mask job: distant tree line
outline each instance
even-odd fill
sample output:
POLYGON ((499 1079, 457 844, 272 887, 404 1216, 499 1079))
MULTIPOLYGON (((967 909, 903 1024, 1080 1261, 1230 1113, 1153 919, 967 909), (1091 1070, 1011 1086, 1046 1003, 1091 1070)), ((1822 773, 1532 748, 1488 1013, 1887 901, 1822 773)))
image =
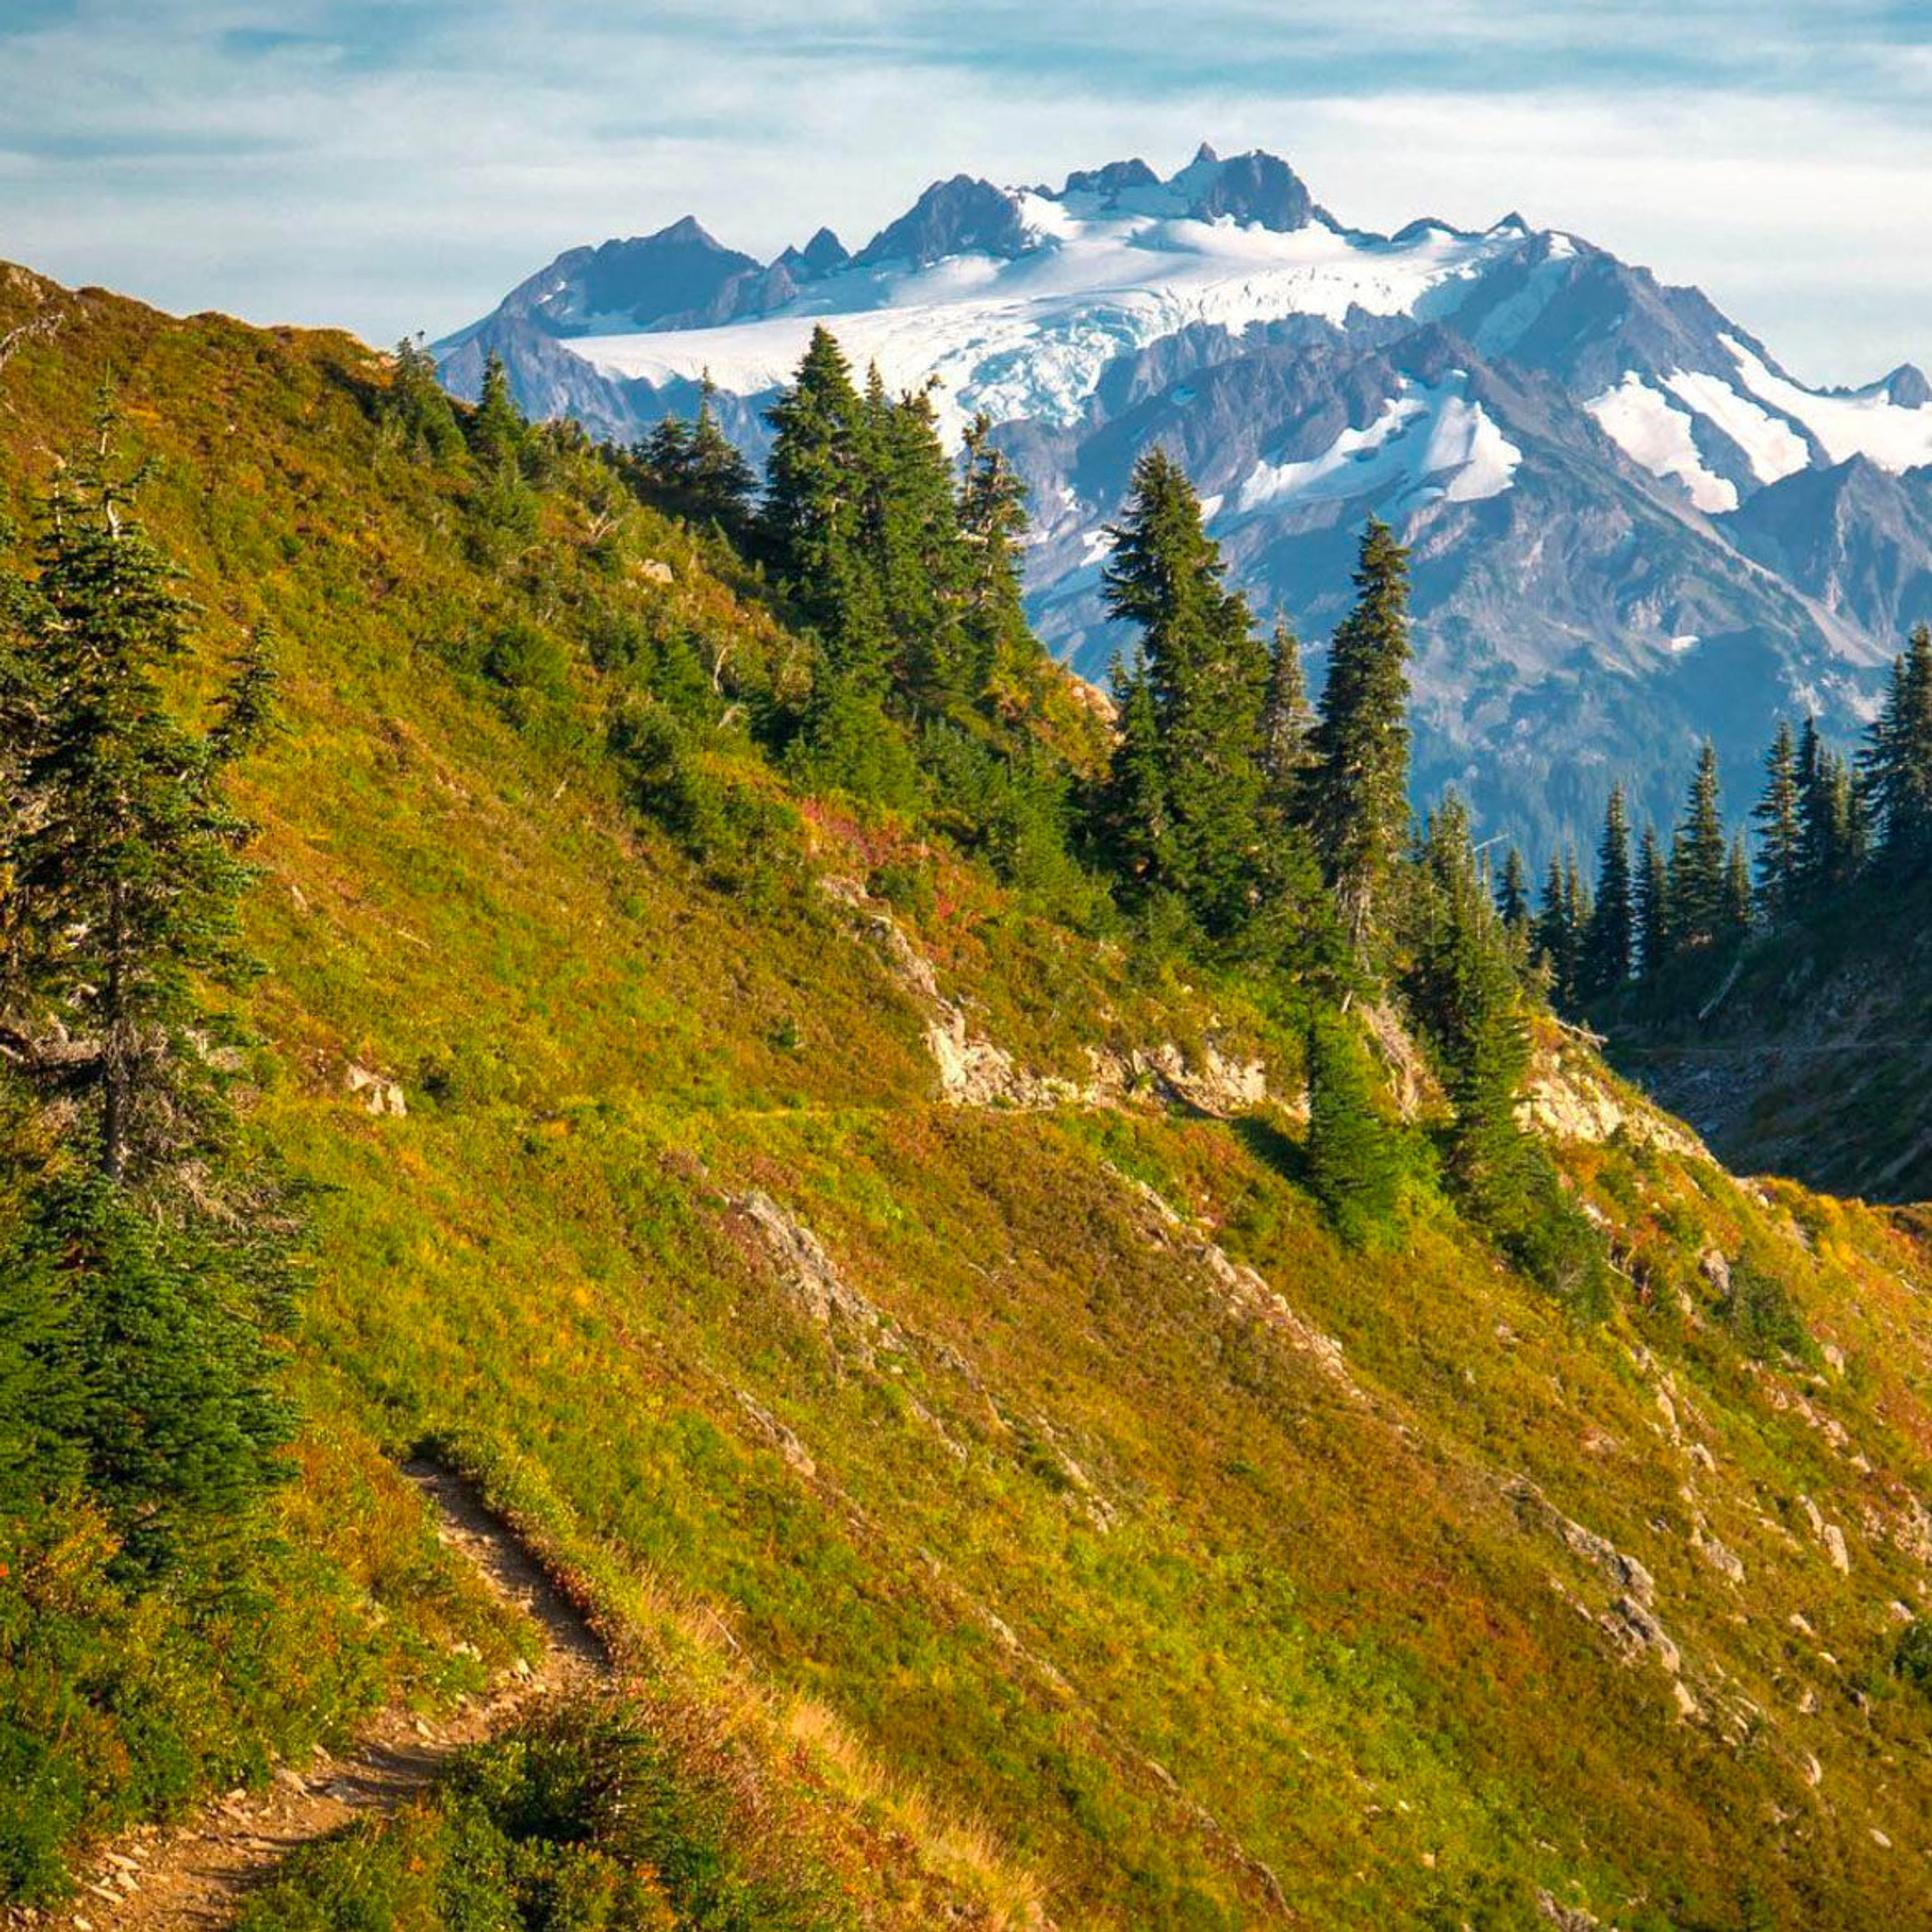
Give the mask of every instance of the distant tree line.
POLYGON ((1647 826, 1634 848, 1624 791, 1612 786, 1598 845, 1594 886, 1582 877, 1573 852, 1552 859, 1538 904, 1531 907, 1520 856, 1510 851, 1496 891, 1498 910, 1541 966, 1558 1010, 1578 1014, 1632 994, 1668 1006, 1674 996, 1708 996, 1708 977, 1686 970, 1734 961, 1747 940, 1800 923, 1827 908, 1932 878, 1932 629, 1920 623, 1892 665, 1886 696, 1855 759, 1827 746, 1810 716, 1796 732, 1782 719, 1762 760, 1764 786, 1750 814, 1751 838, 1726 836, 1715 748, 1707 741, 1700 750, 1682 815, 1666 841, 1647 826))

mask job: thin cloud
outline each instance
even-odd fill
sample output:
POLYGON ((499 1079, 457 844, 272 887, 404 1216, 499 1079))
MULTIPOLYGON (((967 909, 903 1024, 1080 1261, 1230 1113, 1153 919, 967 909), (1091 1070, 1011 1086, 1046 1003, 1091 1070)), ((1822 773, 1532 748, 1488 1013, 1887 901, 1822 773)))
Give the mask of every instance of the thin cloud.
POLYGON ((1424 212, 1474 224, 1514 207, 1703 286, 1804 375, 1850 380, 1926 354, 1932 256, 1932 141, 1919 110, 1932 62, 1923 9, 1873 4, 1760 6, 1742 33, 1731 0, 1650 0, 1601 10, 1543 0, 1210 0, 1185 17, 1151 0, 821 1, 808 10, 775 0, 581 0, 567 12, 514 1, 10 0, 0 74, 0 250, 72 279, 118 284, 174 308, 224 305, 257 319, 344 323, 376 340, 465 321, 561 248, 698 214, 720 237, 766 254, 828 220, 854 241, 896 214, 930 178, 960 170, 1030 181, 1128 152, 1171 166, 1202 139, 1283 152, 1345 219, 1388 228, 1424 212))

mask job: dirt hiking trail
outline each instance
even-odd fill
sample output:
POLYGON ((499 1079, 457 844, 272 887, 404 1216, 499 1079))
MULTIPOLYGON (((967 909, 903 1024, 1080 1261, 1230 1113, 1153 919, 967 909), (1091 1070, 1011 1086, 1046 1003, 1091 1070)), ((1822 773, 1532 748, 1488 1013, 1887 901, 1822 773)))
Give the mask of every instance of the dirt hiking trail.
POLYGON ((474 1484, 446 1469, 418 1460, 403 1467, 434 1505, 439 1538, 471 1562, 494 1594, 526 1614, 542 1637, 542 1657, 535 1666, 521 1661, 489 1690, 439 1718, 392 1706, 373 1718, 343 1756, 319 1751, 304 1768, 280 1767, 261 1794, 235 1792, 210 1803, 183 1826, 136 1829, 95 1856, 80 1872, 76 1901, 56 1912, 0 1912, 0 1926, 40 1928, 40 1932, 161 1932, 230 1926, 252 1891, 271 1877, 289 1853, 362 1817, 392 1810, 434 1783, 460 1749, 490 1738, 542 1699, 591 1688, 610 1675, 606 1649, 506 1524, 486 1507, 474 1484))

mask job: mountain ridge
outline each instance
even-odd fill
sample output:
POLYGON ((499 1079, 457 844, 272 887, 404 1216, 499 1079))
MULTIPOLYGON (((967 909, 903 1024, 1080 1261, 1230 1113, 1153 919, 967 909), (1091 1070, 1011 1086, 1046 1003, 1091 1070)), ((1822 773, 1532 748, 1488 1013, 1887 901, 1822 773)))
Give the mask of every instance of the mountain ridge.
POLYGON ((1321 206, 1288 164, 1259 150, 1226 160, 1208 148, 1165 180, 1138 160, 1072 171, 1060 188, 1002 188, 964 175, 935 186, 857 253, 808 275, 742 273, 724 313, 544 343, 503 310, 442 346, 446 380, 473 395, 487 353, 500 353, 526 405, 622 442, 693 400, 701 374, 718 385, 725 426, 756 456, 767 436, 760 416, 820 322, 898 388, 939 377, 938 407, 952 430, 984 408, 1031 487, 1037 534, 1029 582, 1036 623, 1076 670, 1097 676, 1114 646, 1097 599, 1097 551, 1136 448, 1167 440, 1190 462, 1242 585, 1319 643, 1341 525, 1382 514, 1432 566, 1418 605, 1424 700, 1418 794, 1461 782, 1485 830, 1515 836, 1535 855, 1588 838, 1613 778, 1663 823, 1686 748, 1711 733, 1739 788, 1774 716, 1812 710, 1840 738, 1862 725, 1932 550, 1916 514, 1852 518, 1831 582, 1787 571, 1750 507, 1765 491, 1860 455, 1899 478, 1932 460, 1932 399, 1910 363, 1864 386, 1813 391, 1794 381, 1763 343, 1693 288, 1676 287, 1574 236, 1508 217, 1481 231, 1420 220, 1384 236, 1346 226, 1321 206))

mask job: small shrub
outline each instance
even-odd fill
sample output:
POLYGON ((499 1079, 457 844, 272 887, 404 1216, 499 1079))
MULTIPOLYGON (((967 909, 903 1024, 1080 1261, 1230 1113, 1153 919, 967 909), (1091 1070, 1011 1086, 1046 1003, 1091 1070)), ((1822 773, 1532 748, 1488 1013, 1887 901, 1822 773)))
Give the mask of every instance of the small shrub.
POLYGON ((1732 1264, 1729 1288, 1718 1308, 1720 1317, 1755 1356, 1762 1358, 1776 1351, 1804 1359, 1815 1352, 1811 1341, 1781 1280, 1750 1258, 1743 1258, 1732 1264))
POLYGON ((1916 1617, 1900 1631, 1893 1654, 1892 1668, 1894 1675, 1932 1700, 1932 1621, 1916 1617))

